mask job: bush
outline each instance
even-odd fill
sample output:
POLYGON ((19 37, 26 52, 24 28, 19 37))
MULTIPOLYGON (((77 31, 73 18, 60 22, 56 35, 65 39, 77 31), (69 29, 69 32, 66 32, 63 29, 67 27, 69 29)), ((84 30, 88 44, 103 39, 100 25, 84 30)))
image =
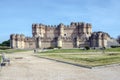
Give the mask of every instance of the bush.
POLYGON ((52 47, 48 47, 47 49, 54 49, 54 47, 50 46, 52 47))
POLYGON ((0 46, 0 50, 12 49, 10 47, 2 46, 0 46))
POLYGON ((59 47, 56 48, 61 49, 62 47, 57 46, 59 47))
POLYGON ((115 45, 111 46, 111 48, 116 48, 120 47, 120 46, 113 46, 115 45))
POLYGON ((85 49, 88 50, 91 48, 89 46, 85 46, 85 49))

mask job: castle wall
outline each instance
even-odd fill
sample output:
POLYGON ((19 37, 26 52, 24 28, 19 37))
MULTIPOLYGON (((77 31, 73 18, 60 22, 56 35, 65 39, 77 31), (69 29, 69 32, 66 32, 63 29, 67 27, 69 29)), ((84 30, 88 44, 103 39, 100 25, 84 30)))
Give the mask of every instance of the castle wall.
POLYGON ((34 38, 26 37, 24 40, 25 44, 24 45, 26 49, 35 49, 37 46, 36 39, 34 38))
POLYGON ((53 28, 49 27, 51 28, 48 27, 47 28, 44 35, 46 36, 44 37, 58 37, 59 35, 59 30, 56 29, 58 28, 53 28))
POLYGON ((57 47, 57 42, 53 41, 42 41, 41 44, 42 45, 41 48, 46 48, 53 47, 57 47))
POLYGON ((69 48, 74 48, 74 46, 72 42, 66 41, 62 43, 62 48, 66 49, 69 48))
POLYGON ((92 32, 91 27, 91 25, 87 23, 88 24, 84 23, 80 22, 82 23, 71 23, 71 25, 67 26, 63 24, 62 23, 56 26, 57 25, 52 26, 54 25, 48 26, 50 25, 37 24, 33 24, 32 27, 32 31, 33 37, 39 37, 37 36, 44 37, 56 37, 60 36, 64 37, 68 36, 66 37, 75 37, 82 34, 86 34, 85 33, 89 35, 90 36, 92 32))
POLYGON ((10 37, 11 48, 26 49, 43 48, 54 47, 71 48, 83 47, 87 46, 94 47, 107 47, 108 45, 108 41, 111 42, 108 40, 110 37, 110 36, 103 32, 96 32, 92 33, 92 28, 91 24, 82 22, 75 23, 77 22, 73 22, 69 25, 67 25, 67 26, 61 23, 61 24, 53 26, 54 25, 48 26, 50 25, 36 24, 32 24, 32 35, 34 36, 30 37, 26 37, 23 35, 16 34, 12 34, 10 37))
POLYGON ((78 29, 73 26, 67 28, 66 26, 64 29, 64 38, 65 36, 70 37, 77 37, 78 33, 78 29))

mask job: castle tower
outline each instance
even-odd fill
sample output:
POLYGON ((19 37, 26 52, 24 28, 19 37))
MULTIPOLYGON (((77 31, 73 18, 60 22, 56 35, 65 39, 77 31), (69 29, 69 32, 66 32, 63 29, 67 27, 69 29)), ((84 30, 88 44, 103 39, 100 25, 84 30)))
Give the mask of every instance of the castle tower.
POLYGON ((107 36, 108 35, 104 34, 102 36, 102 41, 103 47, 107 47, 107 36))
POLYGON ((102 33, 98 33, 98 37, 97 35, 98 41, 98 47, 102 47, 102 33))
POLYGON ((38 47, 36 48, 41 48, 42 44, 41 46, 41 38, 39 37, 38 36, 37 41, 38 47))
POLYGON ((39 35, 39 24, 32 24, 32 31, 33 37, 38 37, 39 35))
POLYGON ((87 23, 86 26, 86 32, 89 37, 90 37, 92 32, 92 28, 91 24, 87 23))
POLYGON ((80 35, 81 34, 85 34, 87 32, 86 25, 84 22, 80 22, 79 24, 78 22, 78 27, 80 35))
POLYGON ((59 24, 60 34, 61 37, 65 36, 64 35, 64 26, 61 22, 61 24, 59 24))
POLYGON ((96 46, 97 44, 97 40, 96 33, 93 33, 90 38, 90 46, 93 47, 98 47, 96 46))
POLYGON ((21 42, 20 35, 18 34, 16 34, 16 48, 21 48, 21 42))
POLYGON ((62 40, 60 36, 58 38, 57 45, 58 47, 62 47, 62 40))
POLYGON ((16 43, 15 38, 15 34, 11 34, 10 37, 10 47, 12 48, 16 48, 16 43))
POLYGON ((24 39, 25 41, 25 37, 22 33, 20 36, 21 40, 21 48, 24 49, 25 47, 25 43, 24 39))
POLYGON ((34 38, 35 36, 36 32, 35 34, 35 28, 36 24, 32 24, 32 34, 34 38))
POLYGON ((76 42, 76 47, 79 48, 79 43, 80 45, 79 38, 80 37, 77 37, 76 42))
POLYGON ((86 24, 84 23, 82 23, 83 30, 83 34, 87 33, 86 30, 87 32, 86 28, 86 24))
POLYGON ((91 47, 107 47, 108 43, 107 45, 107 37, 108 37, 106 33, 102 32, 96 32, 92 33, 92 34, 90 38, 91 43, 90 41, 91 44, 91 47))
POLYGON ((43 31, 42 24, 39 24, 39 32, 40 30, 39 36, 42 37, 43 37, 43 31))

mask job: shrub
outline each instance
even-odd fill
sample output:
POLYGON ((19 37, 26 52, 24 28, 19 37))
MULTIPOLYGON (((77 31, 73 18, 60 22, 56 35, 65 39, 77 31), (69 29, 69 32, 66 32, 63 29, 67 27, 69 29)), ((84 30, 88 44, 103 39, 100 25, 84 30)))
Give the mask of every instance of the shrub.
POLYGON ((54 49, 54 47, 50 46, 52 47, 48 47, 47 49, 54 49))
POLYGON ((89 46, 85 46, 85 49, 88 50, 91 48, 89 46))
POLYGON ((62 47, 57 46, 59 47, 56 48, 61 49, 62 47))
POLYGON ((120 47, 120 46, 116 46, 112 45, 111 48, 116 48, 120 47))
POLYGON ((0 50, 12 49, 10 47, 2 46, 0 46, 0 50))

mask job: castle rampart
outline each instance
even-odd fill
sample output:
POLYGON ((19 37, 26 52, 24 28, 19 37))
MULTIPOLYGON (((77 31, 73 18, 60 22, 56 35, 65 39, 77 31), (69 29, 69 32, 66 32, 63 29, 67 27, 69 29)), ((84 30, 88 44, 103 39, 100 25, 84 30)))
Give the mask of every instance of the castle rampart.
POLYGON ((32 35, 34 36, 30 37, 25 37, 22 33, 21 35, 19 34, 11 34, 10 36, 11 44, 11 48, 18 48, 22 49, 29 48, 27 49, 38 48, 43 48, 54 47, 71 48, 86 47, 84 46, 95 47, 107 47, 108 40, 110 40, 110 36, 106 33, 102 32, 92 32, 92 25, 90 23, 78 22, 71 22, 70 25, 65 25, 62 23, 61 23, 58 25, 52 25, 36 24, 32 24, 32 35))

